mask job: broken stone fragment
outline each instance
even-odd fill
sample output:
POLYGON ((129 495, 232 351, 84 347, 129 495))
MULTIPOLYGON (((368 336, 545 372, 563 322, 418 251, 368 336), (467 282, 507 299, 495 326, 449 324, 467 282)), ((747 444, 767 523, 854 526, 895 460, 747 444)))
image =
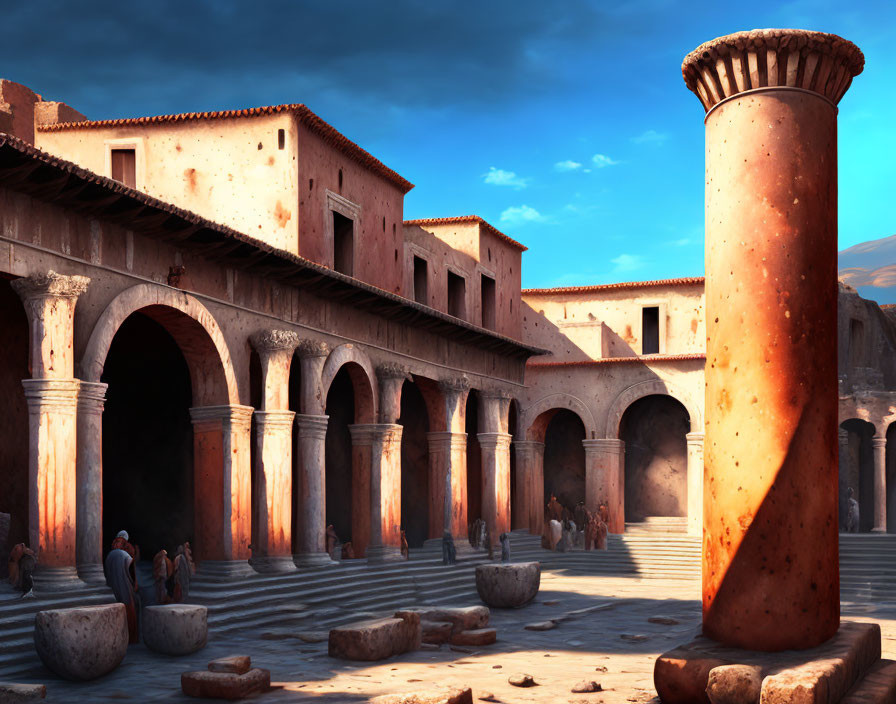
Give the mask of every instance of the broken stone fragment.
POLYGON ((496 640, 496 629, 492 628, 485 628, 473 630, 462 631, 453 635, 450 642, 454 645, 467 646, 480 646, 493 644, 496 640))
POLYGON ((397 612, 396 617, 407 612, 419 614, 421 621, 434 622, 448 622, 452 624, 453 632, 478 629, 488 626, 490 614, 488 607, 480 606, 449 608, 428 608, 424 607, 403 609, 397 612))
POLYGON ((532 676, 527 674, 517 674, 509 677, 508 680, 509 684, 518 687, 531 687, 537 684, 532 676))
POLYGON ((486 702, 499 702, 500 700, 496 698, 494 694, 490 692, 482 692, 477 698, 478 700, 486 702))
POLYGON ((553 620, 538 622, 528 624, 524 626, 524 630, 537 631, 545 631, 554 629, 557 625, 557 622, 553 620))
POLYGON ((221 672, 239 674, 243 674, 247 672, 251 669, 251 660, 249 656, 230 656, 216 659, 208 663, 208 670, 211 672, 221 672))
POLYGON ((402 694, 382 695, 372 699, 370 704, 473 704, 472 688, 457 688, 442 692, 418 692, 402 694))
POLYGON ((485 564, 476 566, 476 585, 478 593, 483 602, 492 607, 505 608, 518 608, 530 602, 538 592, 540 584, 540 562, 528 562, 527 563, 497 564, 485 564))
POLYGON ((0 704, 17 704, 20 702, 28 702, 40 700, 46 698, 46 689, 45 685, 37 684, 24 684, 4 683, 0 682, 0 704))
POLYGON ((583 680, 574 685, 571 690, 572 693, 589 693, 602 691, 602 686, 598 683, 594 681, 583 680))
POLYGON ((264 669, 256 668, 242 674, 202 671, 186 672, 181 675, 181 685, 185 695, 200 698, 241 699, 258 692, 267 691, 270 687, 270 672, 264 669))
POLYGON ((449 622, 437 622, 421 620, 422 640, 423 643, 434 644, 440 644, 450 642, 453 632, 453 625, 449 622))
POLYGON ((185 655, 198 651, 206 646, 208 634, 207 619, 207 607, 193 604, 168 604, 148 606, 142 610, 142 632, 144 644, 151 650, 168 655, 185 655))
POLYGON ((34 630, 35 649, 43 662, 49 669, 65 679, 86 681, 102 676, 115 669, 125 657, 128 645, 128 632, 126 611, 124 603, 40 611, 36 614, 34 630))
POLYGON ((733 665, 725 665, 714 668, 710 670, 706 692, 712 704, 739 704, 743 702, 758 702, 760 698, 763 677, 762 668, 749 665, 735 664, 733 665))
POLYGON ((330 656, 350 660, 373 661, 418 649, 421 643, 421 630, 419 614, 411 612, 398 612, 402 617, 386 618, 363 621, 333 629, 329 633, 328 652, 330 656))

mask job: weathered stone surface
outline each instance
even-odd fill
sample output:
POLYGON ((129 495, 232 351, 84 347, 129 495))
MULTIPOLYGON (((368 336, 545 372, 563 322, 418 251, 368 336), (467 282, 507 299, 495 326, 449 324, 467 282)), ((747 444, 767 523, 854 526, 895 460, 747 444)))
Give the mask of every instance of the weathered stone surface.
POLYGON ((98 606, 81 607, 37 612, 35 619, 34 640, 37 653, 48 668, 63 678, 73 680, 90 680, 101 676, 115 669, 125 656, 128 644, 128 630, 125 604, 109 604, 98 606))
POLYGON ((602 691, 602 686, 595 681, 583 680, 572 687, 571 692, 574 693, 589 693, 602 691))
POLYGON ((478 565, 476 569, 476 585, 480 598, 490 606, 501 608, 516 608, 524 605, 531 601, 537 593, 540 585, 540 563, 536 562, 526 563, 494 564, 478 565))
POLYGON ((407 612, 419 614, 421 621, 436 622, 448 622, 452 624, 454 631, 471 630, 482 628, 488 625, 490 614, 488 607, 478 606, 451 608, 436 608, 418 607, 400 610, 396 615, 407 612))
POLYGON ((627 641, 634 642, 643 642, 649 639, 649 636, 642 634, 620 634, 620 638, 627 641))
POLYGON ((308 632, 304 632, 297 634, 298 639, 307 643, 313 643, 324 642, 328 640, 328 633, 324 631, 312 631, 308 632))
POLYGON ((411 612, 398 612, 399 617, 367 620, 332 629, 329 634, 328 654, 332 657, 353 660, 372 661, 384 659, 393 655, 411 651, 419 648, 421 641, 421 630, 419 614, 411 612))
POLYGON ((267 669, 255 668, 243 674, 203 671, 186 672, 181 675, 181 686, 184 693, 189 696, 201 698, 241 699, 255 693, 266 691, 270 686, 270 673, 267 669))
POLYGON ((207 607, 190 604, 169 604, 163 605, 149 606, 143 609, 142 631, 144 644, 153 651, 171 655, 186 655, 197 651, 206 646, 208 633, 207 620, 207 607))
POLYGON ((454 634, 451 639, 452 645, 469 646, 480 646, 493 644, 496 640, 496 629, 492 628, 463 631, 454 634))
POLYGON ((28 702, 40 700, 46 698, 46 689, 45 685, 35 684, 26 684, 0 683, 0 704, 17 704, 20 702, 28 702))
POLYGON ((509 677, 508 680, 509 684, 518 687, 531 687, 537 684, 532 676, 527 674, 516 674, 509 677))
POLYGON ((208 663, 208 670, 211 672, 221 672, 239 674, 243 674, 247 672, 251 669, 251 658, 248 656, 230 656, 216 659, 208 663))
POLYGON ((861 681, 856 684, 840 702, 840 704, 887 704, 896 701, 896 661, 890 660, 880 660, 872 668, 867 671, 861 681))
POLYGON ((443 622, 421 621, 422 639, 422 643, 435 644, 440 644, 450 642, 453 631, 453 625, 449 622, 443 622))
POLYGON ((677 625, 680 623, 677 619, 669 617, 661 616, 655 616, 647 619, 649 623, 661 625, 677 625))
POLYGON ((545 631, 554 629, 557 625, 557 621, 551 620, 550 621, 538 622, 528 624, 523 627, 527 630, 534 631, 545 631))
POLYGON ((663 704, 711 704, 705 690, 711 670, 720 666, 732 664, 730 661, 711 656, 683 647, 666 652, 657 659, 654 668, 654 684, 663 704))
POLYGON ((370 704, 473 704, 472 688, 457 688, 443 692, 419 692, 379 696, 372 699, 370 704))
POLYGON ((760 667, 736 664, 720 666, 712 669, 709 674, 706 693, 712 704, 752 704, 759 701, 762 685, 763 673, 760 667))

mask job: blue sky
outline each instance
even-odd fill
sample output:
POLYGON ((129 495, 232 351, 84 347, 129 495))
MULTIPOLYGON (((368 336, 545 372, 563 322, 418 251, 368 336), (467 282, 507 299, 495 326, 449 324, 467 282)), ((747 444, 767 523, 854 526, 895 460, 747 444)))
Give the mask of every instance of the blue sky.
POLYGON ((523 286, 554 286, 699 275, 703 270, 703 111, 696 97, 685 88, 679 69, 682 57, 702 42, 734 31, 766 27, 795 27, 833 32, 855 42, 866 54, 866 67, 840 103, 840 248, 896 233, 896 210, 891 206, 896 180, 896 50, 896 9, 890 4, 822 0, 742 4, 642 0, 638 2, 420 2, 408 0, 327 3, 278 0, 251 2, 156 2, 4 3, 5 35, 0 54, 3 77, 26 84, 49 99, 64 100, 94 119, 302 102, 416 185, 404 202, 406 218, 478 214, 529 247, 523 267, 523 286))

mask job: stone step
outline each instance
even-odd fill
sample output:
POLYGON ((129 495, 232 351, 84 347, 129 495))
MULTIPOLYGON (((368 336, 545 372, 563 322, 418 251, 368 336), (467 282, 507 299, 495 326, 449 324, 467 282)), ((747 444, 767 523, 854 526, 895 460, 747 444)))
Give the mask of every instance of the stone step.
POLYGON ((896 661, 883 659, 875 663, 841 700, 841 704, 891 704, 896 701, 896 661))

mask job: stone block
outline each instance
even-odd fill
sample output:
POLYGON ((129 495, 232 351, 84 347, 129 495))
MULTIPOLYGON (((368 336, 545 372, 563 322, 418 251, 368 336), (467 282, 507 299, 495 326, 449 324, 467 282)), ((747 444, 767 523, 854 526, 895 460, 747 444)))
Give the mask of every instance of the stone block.
POLYGON ((476 585, 480 598, 489 606, 501 608, 518 608, 530 602, 537 595, 540 584, 540 563, 536 562, 522 563, 484 564, 476 567, 476 585))
POLYGON ((371 704, 473 704, 472 688, 457 688, 443 692, 417 692, 401 694, 384 695, 376 697, 370 700, 371 704))
POLYGON ((397 612, 404 617, 374 619, 363 621, 333 629, 329 632, 328 652, 330 656, 349 660, 376 661, 419 648, 421 641, 421 631, 419 613, 397 612))
POLYGON ((149 606, 143 609, 142 631, 144 644, 151 650, 168 655, 186 655, 197 651, 206 646, 208 633, 207 620, 207 607, 193 604, 168 604, 149 606))
POLYGON ((208 670, 211 672, 219 672, 239 674, 244 674, 251 669, 251 658, 248 656, 230 656, 216 659, 208 663, 208 670))
POLYGON ((267 691, 270 687, 270 673, 267 669, 255 668, 243 674, 203 671, 186 672, 181 675, 181 684, 182 690, 186 695, 199 698, 213 698, 234 700, 244 698, 255 693, 267 691))
POLYGON ((462 646, 481 646, 493 644, 496 640, 496 631, 493 627, 473 630, 463 631, 454 634, 451 639, 451 644, 462 646))
POLYGON ((46 698, 46 689, 45 685, 37 684, 24 684, 4 683, 0 682, 0 704, 17 704, 21 702, 28 702, 40 700, 46 698))
POLYGON ((706 692, 710 671, 717 667, 732 664, 730 661, 702 653, 686 647, 680 647, 662 654, 654 664, 654 683, 663 704, 711 704, 706 692))
POLYGON ((890 704, 896 701, 896 661, 890 660, 880 660, 866 672, 864 676, 848 693, 839 704, 890 704))
POLYGON ((122 603, 41 611, 36 614, 34 637, 36 651, 44 664, 52 671, 64 679, 75 680, 91 680, 108 673, 119 665, 127 652, 128 632, 126 609, 122 603))
POLYGON ((422 642, 429 644, 442 644, 450 641, 453 633, 453 628, 451 622, 443 622, 421 621, 422 642))
POLYGON ((402 613, 419 613, 421 621, 436 622, 448 622, 452 624, 453 631, 473 630, 485 627, 489 624, 490 613, 488 607, 480 606, 449 608, 430 608, 426 607, 405 609, 396 612, 396 616, 402 613))
POLYGON ((712 704, 754 704, 760 700, 761 688, 764 674, 762 668, 755 666, 736 664, 716 667, 710 671, 706 691, 708 697, 712 704))

